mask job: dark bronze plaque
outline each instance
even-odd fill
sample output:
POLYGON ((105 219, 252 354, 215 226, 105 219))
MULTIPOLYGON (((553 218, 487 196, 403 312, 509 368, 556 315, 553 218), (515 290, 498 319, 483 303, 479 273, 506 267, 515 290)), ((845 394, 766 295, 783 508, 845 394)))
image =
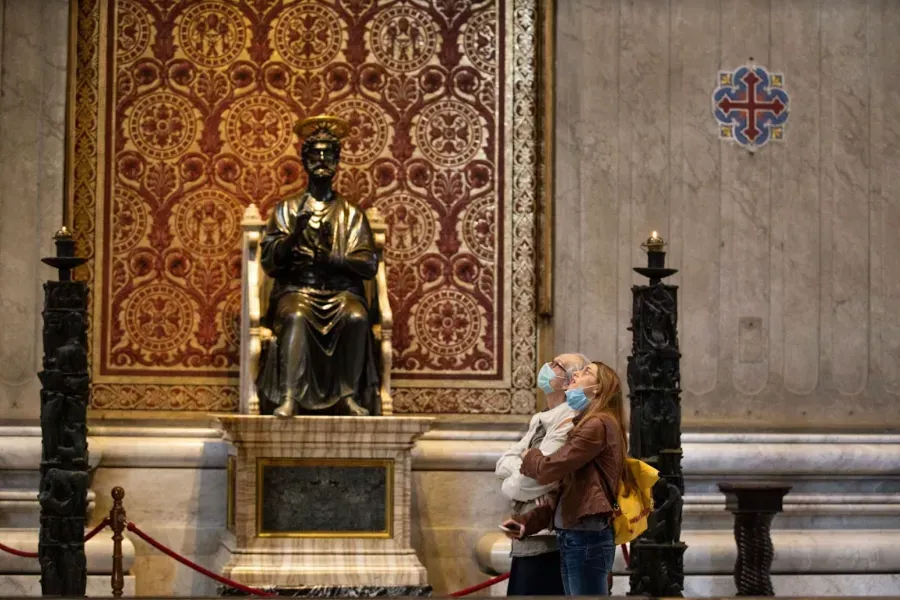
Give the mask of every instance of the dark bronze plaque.
POLYGON ((391 537, 393 461, 387 460, 341 459, 260 459, 258 463, 258 505, 257 524, 259 536, 317 537, 391 537))

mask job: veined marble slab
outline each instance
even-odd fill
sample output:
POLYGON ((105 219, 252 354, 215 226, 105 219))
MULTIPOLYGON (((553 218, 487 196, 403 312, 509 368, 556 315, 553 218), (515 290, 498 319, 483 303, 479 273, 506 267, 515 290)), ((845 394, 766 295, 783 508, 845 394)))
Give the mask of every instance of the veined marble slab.
MULTIPOLYGON (((776 574, 892 573, 900 575, 900 530, 888 531, 857 530, 829 531, 781 531, 771 532, 775 555, 771 573, 776 574)), ((737 552, 733 531, 684 530, 681 538, 689 546, 684 556, 685 575, 727 575, 733 573, 737 552)), ((486 573, 503 573, 510 569, 510 542, 500 531, 486 533, 475 547, 479 562, 486 573)), ((613 572, 624 575, 626 567, 621 551, 617 551, 613 572)))

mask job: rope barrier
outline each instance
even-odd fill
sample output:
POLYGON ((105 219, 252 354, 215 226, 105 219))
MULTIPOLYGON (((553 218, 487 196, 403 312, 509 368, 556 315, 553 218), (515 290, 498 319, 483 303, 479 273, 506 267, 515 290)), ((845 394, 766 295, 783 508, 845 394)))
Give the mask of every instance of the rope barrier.
MULTIPOLYGON (((450 594, 450 596, 455 598, 465 596, 477 592, 506 580, 510 578, 510 573, 508 572, 478 584, 450 594)), ((622 544, 621 547, 626 565, 627 568, 630 568, 630 556, 627 544, 622 544)))
POLYGON ((38 558, 38 552, 29 552, 16 549, 5 545, 0 542, 0 551, 2 551, 15 556, 26 558, 38 558))
MULTIPOLYGON (((38 558, 38 553, 19 550, 0 543, 0 551, 6 552, 15 556, 26 558, 38 558)), ((94 537, 109 525, 109 518, 104 518, 101 522, 84 536, 84 542, 88 541, 94 537)))
POLYGON ((143 531, 132 522, 128 522, 126 527, 129 531, 134 533, 146 542, 169 557, 217 582, 234 588, 243 592, 257 596, 271 597, 278 596, 275 594, 247 586, 221 576, 191 561, 175 552, 156 540, 151 536, 143 531))
MULTIPOLYGON (((128 522, 126 528, 156 549, 184 565, 205 576, 219 583, 249 594, 266 597, 274 597, 278 594, 247 586, 219 575, 191 561, 172 550, 142 530, 132 522, 128 522)), ((455 598, 463 597, 482 590, 509 579, 511 573, 507 572, 477 584, 452 593, 448 596, 455 598)), ((38 553, 19 550, 0 543, 0 551, 24 558, 38 558, 38 553)), ((104 518, 101 522, 85 535, 84 539, 85 543, 111 524, 109 518, 104 518)), ((627 545, 623 544, 621 547, 627 568, 630 568, 630 557, 627 545)))
POLYGON ((89 532, 84 536, 84 541, 86 542, 94 537, 110 524, 109 518, 105 516, 102 521, 89 532))
POLYGON ((508 579, 510 578, 510 572, 505 573, 483 582, 456 592, 454 592, 449 596, 455 598, 465 596, 474 593, 508 579))

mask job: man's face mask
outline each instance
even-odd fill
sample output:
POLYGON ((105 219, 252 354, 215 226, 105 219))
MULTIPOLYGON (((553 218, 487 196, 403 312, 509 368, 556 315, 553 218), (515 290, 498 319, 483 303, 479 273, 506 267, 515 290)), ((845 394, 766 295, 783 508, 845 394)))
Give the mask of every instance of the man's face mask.
POLYGON ((561 377, 555 372, 551 363, 545 363, 538 372, 537 381, 538 386, 545 394, 549 394, 555 391, 551 385, 554 380, 559 379, 564 379, 564 384, 568 382, 568 375, 561 377))

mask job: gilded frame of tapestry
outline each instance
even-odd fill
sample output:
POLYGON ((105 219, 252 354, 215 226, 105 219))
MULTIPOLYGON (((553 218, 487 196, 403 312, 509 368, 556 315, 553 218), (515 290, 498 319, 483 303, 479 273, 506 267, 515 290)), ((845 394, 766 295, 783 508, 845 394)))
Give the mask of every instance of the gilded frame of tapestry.
MULTIPOLYGON (((445 407, 453 404, 459 413, 532 413, 537 403, 534 372, 539 361, 552 354, 553 170, 553 36, 555 0, 510 0, 506 16, 507 70, 506 121, 510 130, 505 159, 509 169, 504 201, 513 208, 506 221, 512 233, 508 242, 510 252, 506 311, 505 358, 503 387, 398 387, 394 389, 395 411, 411 414, 448 412, 445 407)), ((71 218, 79 254, 90 260, 75 276, 93 285, 95 269, 98 193, 106 160, 100 142, 104 134, 102 66, 105 55, 105 12, 109 3, 98 0, 75 0, 70 70, 70 114, 67 213, 71 218)), ((171 410, 180 404, 194 407, 194 415, 237 410, 237 385, 112 382, 92 385, 92 417, 122 416, 159 418, 188 417, 190 410, 171 410), (133 410, 134 398, 154 398, 157 410, 133 410)))

